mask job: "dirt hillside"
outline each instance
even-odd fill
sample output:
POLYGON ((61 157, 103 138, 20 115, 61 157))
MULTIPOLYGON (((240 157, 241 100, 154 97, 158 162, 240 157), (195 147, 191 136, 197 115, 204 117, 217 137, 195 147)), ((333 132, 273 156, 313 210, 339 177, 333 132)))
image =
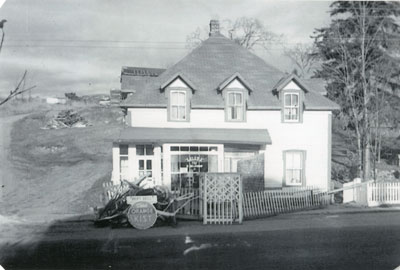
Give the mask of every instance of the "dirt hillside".
POLYGON ((101 183, 110 179, 112 167, 111 160, 111 153, 112 141, 117 135, 121 127, 122 115, 118 109, 113 109, 95 104, 74 103, 66 105, 43 106, 14 122, 9 135, 9 145, 5 147, 8 153, 2 157, 7 159, 8 169, 13 175, 13 181, 8 181, 3 197, 0 214, 9 216, 11 215, 23 218, 48 220, 60 215, 87 213, 91 207, 101 204, 101 183), (55 117, 59 112, 66 109, 73 109, 88 122, 89 126, 81 128, 43 129, 48 121, 55 117))

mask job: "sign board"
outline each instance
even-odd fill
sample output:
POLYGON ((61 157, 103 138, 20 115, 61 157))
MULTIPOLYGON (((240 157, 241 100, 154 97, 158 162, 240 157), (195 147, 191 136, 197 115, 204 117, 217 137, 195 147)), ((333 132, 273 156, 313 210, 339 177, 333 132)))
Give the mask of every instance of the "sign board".
POLYGON ((155 208, 150 202, 144 201, 139 201, 132 204, 128 210, 127 216, 129 221, 129 222, 134 228, 138 229, 143 230, 147 229, 151 227, 155 224, 157 217, 157 213, 155 208))
POLYGON ((127 196, 126 198, 127 204, 132 205, 137 202, 141 201, 145 201, 150 203, 153 204, 157 203, 157 196, 155 195, 147 195, 145 196, 127 196))

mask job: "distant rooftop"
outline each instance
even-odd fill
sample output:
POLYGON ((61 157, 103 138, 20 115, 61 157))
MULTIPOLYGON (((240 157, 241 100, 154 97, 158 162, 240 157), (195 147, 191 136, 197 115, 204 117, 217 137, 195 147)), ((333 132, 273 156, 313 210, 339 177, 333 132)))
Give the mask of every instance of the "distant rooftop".
POLYGON ((164 69, 158 68, 154 68, 136 67, 122 67, 121 75, 133 76, 152 77, 156 77, 158 76, 166 70, 164 69))

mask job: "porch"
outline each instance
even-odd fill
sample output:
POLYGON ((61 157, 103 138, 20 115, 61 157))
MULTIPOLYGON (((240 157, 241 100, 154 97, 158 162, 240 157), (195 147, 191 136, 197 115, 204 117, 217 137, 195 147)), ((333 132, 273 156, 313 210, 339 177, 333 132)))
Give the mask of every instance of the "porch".
POLYGON ((122 179, 132 180, 146 174, 148 177, 147 186, 162 185, 168 186, 173 192, 186 188, 199 188, 199 174, 210 172, 237 172, 237 165, 240 160, 247 159, 259 154, 265 155, 267 145, 272 143, 267 129, 219 129, 197 128, 190 129, 172 128, 142 128, 130 127, 123 130, 113 146, 113 169, 112 180, 114 184, 118 184, 122 179))

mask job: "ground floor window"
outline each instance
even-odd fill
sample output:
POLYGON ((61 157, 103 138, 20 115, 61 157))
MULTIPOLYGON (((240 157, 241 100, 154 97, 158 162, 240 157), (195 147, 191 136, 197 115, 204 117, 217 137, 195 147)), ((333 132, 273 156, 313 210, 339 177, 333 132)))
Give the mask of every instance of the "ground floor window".
POLYGON ((145 175, 146 175, 150 178, 152 178, 152 160, 150 159, 139 159, 138 162, 139 164, 138 169, 139 173, 139 177, 145 175))
POLYGON ((139 177, 146 175, 150 178, 154 177, 153 176, 153 170, 154 150, 154 146, 152 145, 136 145, 136 153, 138 165, 138 171, 139 177))
POLYGON ((170 146, 171 160, 171 190, 178 190, 181 188, 199 188, 199 174, 205 172, 218 172, 218 152, 217 146, 197 145, 186 145, 184 146, 170 146))
POLYGON ((285 176, 284 177, 286 186, 301 186, 305 185, 305 176, 304 172, 305 166, 305 151, 298 151, 293 150, 289 151, 285 151, 284 154, 284 172, 285 176))

